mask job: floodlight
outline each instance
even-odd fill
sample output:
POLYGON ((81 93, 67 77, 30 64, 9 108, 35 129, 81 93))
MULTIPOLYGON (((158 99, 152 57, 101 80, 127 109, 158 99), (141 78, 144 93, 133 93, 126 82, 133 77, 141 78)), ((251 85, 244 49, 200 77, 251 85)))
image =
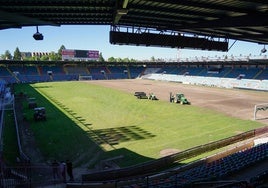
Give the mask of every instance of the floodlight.
POLYGON ((39 33, 38 28, 38 26, 36 26, 37 31, 33 36, 34 39, 37 40, 43 40, 44 37, 43 37, 42 33, 39 33))

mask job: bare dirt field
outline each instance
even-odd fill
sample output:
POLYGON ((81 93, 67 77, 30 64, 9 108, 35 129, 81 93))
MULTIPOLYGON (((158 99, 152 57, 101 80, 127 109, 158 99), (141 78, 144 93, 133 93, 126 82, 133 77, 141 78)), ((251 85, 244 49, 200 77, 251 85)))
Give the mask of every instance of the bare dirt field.
MULTIPOLYGON (((229 89, 209 87, 190 85, 186 85, 178 83, 172 82, 157 81, 137 79, 133 80, 99 80, 90 81, 88 82, 116 89, 134 94, 137 91, 142 91, 148 93, 153 92, 160 100, 169 102, 169 92, 178 93, 184 93, 186 97, 191 103, 191 105, 197 106, 214 110, 230 116, 235 117, 242 119, 249 120, 253 120, 254 116, 254 108, 255 104, 259 104, 268 103, 268 92, 245 90, 233 89, 229 89)), ((256 120, 268 126, 268 111, 259 111, 257 115, 262 119, 260 120, 256 120)))

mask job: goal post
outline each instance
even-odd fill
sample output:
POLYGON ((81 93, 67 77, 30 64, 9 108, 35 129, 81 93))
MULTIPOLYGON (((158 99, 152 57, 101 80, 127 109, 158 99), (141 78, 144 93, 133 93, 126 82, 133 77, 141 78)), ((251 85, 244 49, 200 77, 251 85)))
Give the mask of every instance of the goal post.
POLYGON ((254 108, 254 120, 257 120, 264 119, 268 118, 268 103, 263 103, 265 104, 256 104, 254 108), (267 113, 264 113, 264 111, 267 111, 267 113))
POLYGON ((79 80, 78 78, 79 81, 92 80, 92 76, 90 75, 79 75, 79 80))

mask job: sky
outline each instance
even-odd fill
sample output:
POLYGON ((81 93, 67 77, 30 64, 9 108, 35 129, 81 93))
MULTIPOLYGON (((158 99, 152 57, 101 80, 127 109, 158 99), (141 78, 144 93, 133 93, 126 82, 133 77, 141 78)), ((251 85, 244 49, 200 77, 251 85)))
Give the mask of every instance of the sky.
POLYGON ((232 56, 247 56, 250 54, 253 56, 259 56, 261 50, 264 46, 259 44, 240 41, 236 41, 232 47, 230 46, 234 43, 233 39, 229 41, 229 52, 204 51, 198 50, 180 49, 149 47, 118 45, 113 45, 109 43, 109 34, 110 26, 83 26, 72 25, 70 26, 39 26, 39 32, 43 34, 45 40, 39 41, 35 41, 32 36, 36 31, 36 27, 23 27, 20 29, 8 29, 0 30, 0 54, 4 54, 6 50, 9 50, 12 56, 17 46, 21 52, 57 52, 61 45, 64 45, 66 49, 89 50, 96 50, 100 51, 106 61, 109 57, 122 58, 131 58, 139 60, 149 60, 153 57, 156 59, 173 60, 197 57, 208 57, 232 56))

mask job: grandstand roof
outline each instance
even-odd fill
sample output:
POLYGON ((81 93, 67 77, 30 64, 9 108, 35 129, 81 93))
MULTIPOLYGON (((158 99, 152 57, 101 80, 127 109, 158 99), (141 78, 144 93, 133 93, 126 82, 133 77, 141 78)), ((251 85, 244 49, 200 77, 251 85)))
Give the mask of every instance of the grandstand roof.
POLYGON ((241 40, 264 44, 268 44, 268 23, 266 18, 268 17, 268 2, 261 0, 1 0, 0 9, 0 29, 19 28, 26 26, 49 25, 55 26, 66 25, 115 25, 151 28, 161 31, 171 30, 180 33, 189 33, 203 36, 224 38, 241 40))

